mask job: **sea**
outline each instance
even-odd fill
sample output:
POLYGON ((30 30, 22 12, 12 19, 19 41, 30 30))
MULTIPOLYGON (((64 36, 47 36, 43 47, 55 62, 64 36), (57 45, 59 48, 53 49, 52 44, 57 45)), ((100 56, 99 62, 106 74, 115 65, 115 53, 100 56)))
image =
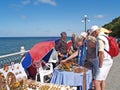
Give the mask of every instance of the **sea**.
MULTIPOLYGON (((52 40, 56 40, 60 38, 61 37, 0 37, 0 56, 13 53, 18 52, 20 51, 20 47, 23 46, 24 46, 25 50, 29 50, 36 44, 40 42, 52 40)), ((70 37, 68 37, 67 40, 70 40, 70 37)))

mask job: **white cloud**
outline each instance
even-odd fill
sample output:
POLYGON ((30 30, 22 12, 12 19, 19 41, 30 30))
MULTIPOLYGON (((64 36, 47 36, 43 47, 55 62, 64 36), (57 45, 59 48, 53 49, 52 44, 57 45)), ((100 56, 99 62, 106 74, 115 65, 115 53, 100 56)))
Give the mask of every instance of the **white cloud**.
POLYGON ((36 0, 34 3, 34 5, 38 5, 38 3, 42 3, 49 4, 53 6, 56 6, 58 4, 54 1, 56 0, 36 0))
POLYGON ((93 17, 99 19, 105 18, 105 16, 103 15, 97 15, 93 17))
POLYGON ((20 16, 22 19, 26 19, 28 17, 26 15, 22 15, 20 16))
POLYGON ((16 4, 10 4, 9 6, 16 9, 17 8, 18 9, 19 7, 19 9, 25 6, 26 5, 32 4, 31 3, 35 5, 39 5, 41 3, 48 4, 54 6, 58 5, 57 4, 55 0, 21 0, 23 1, 19 4, 14 3, 16 4))
POLYGON ((9 7, 13 8, 18 9, 22 8, 22 5, 18 4, 10 4, 9 7))
POLYGON ((27 5, 31 3, 31 0, 23 0, 22 3, 22 5, 27 5))

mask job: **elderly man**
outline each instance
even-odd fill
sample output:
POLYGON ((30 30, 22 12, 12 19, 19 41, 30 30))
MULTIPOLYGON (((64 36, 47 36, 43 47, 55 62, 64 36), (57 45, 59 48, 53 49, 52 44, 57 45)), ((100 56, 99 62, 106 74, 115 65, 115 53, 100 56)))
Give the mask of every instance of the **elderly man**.
POLYGON ((67 36, 66 32, 62 32, 61 34, 61 38, 58 43, 57 42, 55 48, 58 53, 59 61, 59 62, 67 57, 67 44, 66 40, 67 36))
POLYGON ((99 67, 96 73, 95 78, 95 90, 105 90, 105 81, 107 77, 111 67, 113 63, 113 61, 111 57, 105 50, 109 51, 109 43, 107 39, 105 34, 102 32, 101 32, 99 27, 95 25, 91 27, 91 33, 93 36, 97 38, 96 51, 96 56, 98 57, 99 61, 99 67))

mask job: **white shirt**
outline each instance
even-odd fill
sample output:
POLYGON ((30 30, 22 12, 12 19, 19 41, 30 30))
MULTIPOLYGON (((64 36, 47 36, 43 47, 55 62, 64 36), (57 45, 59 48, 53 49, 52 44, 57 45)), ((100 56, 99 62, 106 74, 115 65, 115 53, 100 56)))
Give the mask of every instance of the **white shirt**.
POLYGON ((99 48, 97 50, 97 54, 99 51, 103 51, 104 53, 104 60, 111 60, 112 58, 111 57, 105 50, 109 51, 109 43, 107 37, 107 35, 101 32, 98 36, 97 39, 98 43, 97 41, 98 44, 96 45, 97 47, 95 48, 99 48))

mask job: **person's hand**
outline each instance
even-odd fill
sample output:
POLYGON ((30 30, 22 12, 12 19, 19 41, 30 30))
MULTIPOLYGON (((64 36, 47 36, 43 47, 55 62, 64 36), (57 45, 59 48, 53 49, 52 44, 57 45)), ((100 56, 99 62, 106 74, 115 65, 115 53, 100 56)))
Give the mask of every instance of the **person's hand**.
POLYGON ((102 69, 103 68, 98 68, 98 71, 101 71, 102 69))
POLYGON ((96 75, 102 72, 103 68, 98 68, 96 74, 96 75))
POLYGON ((61 60, 60 63, 62 65, 67 61, 65 60, 61 60))
POLYGON ((64 55, 60 53, 57 54, 61 57, 64 57, 64 55))

